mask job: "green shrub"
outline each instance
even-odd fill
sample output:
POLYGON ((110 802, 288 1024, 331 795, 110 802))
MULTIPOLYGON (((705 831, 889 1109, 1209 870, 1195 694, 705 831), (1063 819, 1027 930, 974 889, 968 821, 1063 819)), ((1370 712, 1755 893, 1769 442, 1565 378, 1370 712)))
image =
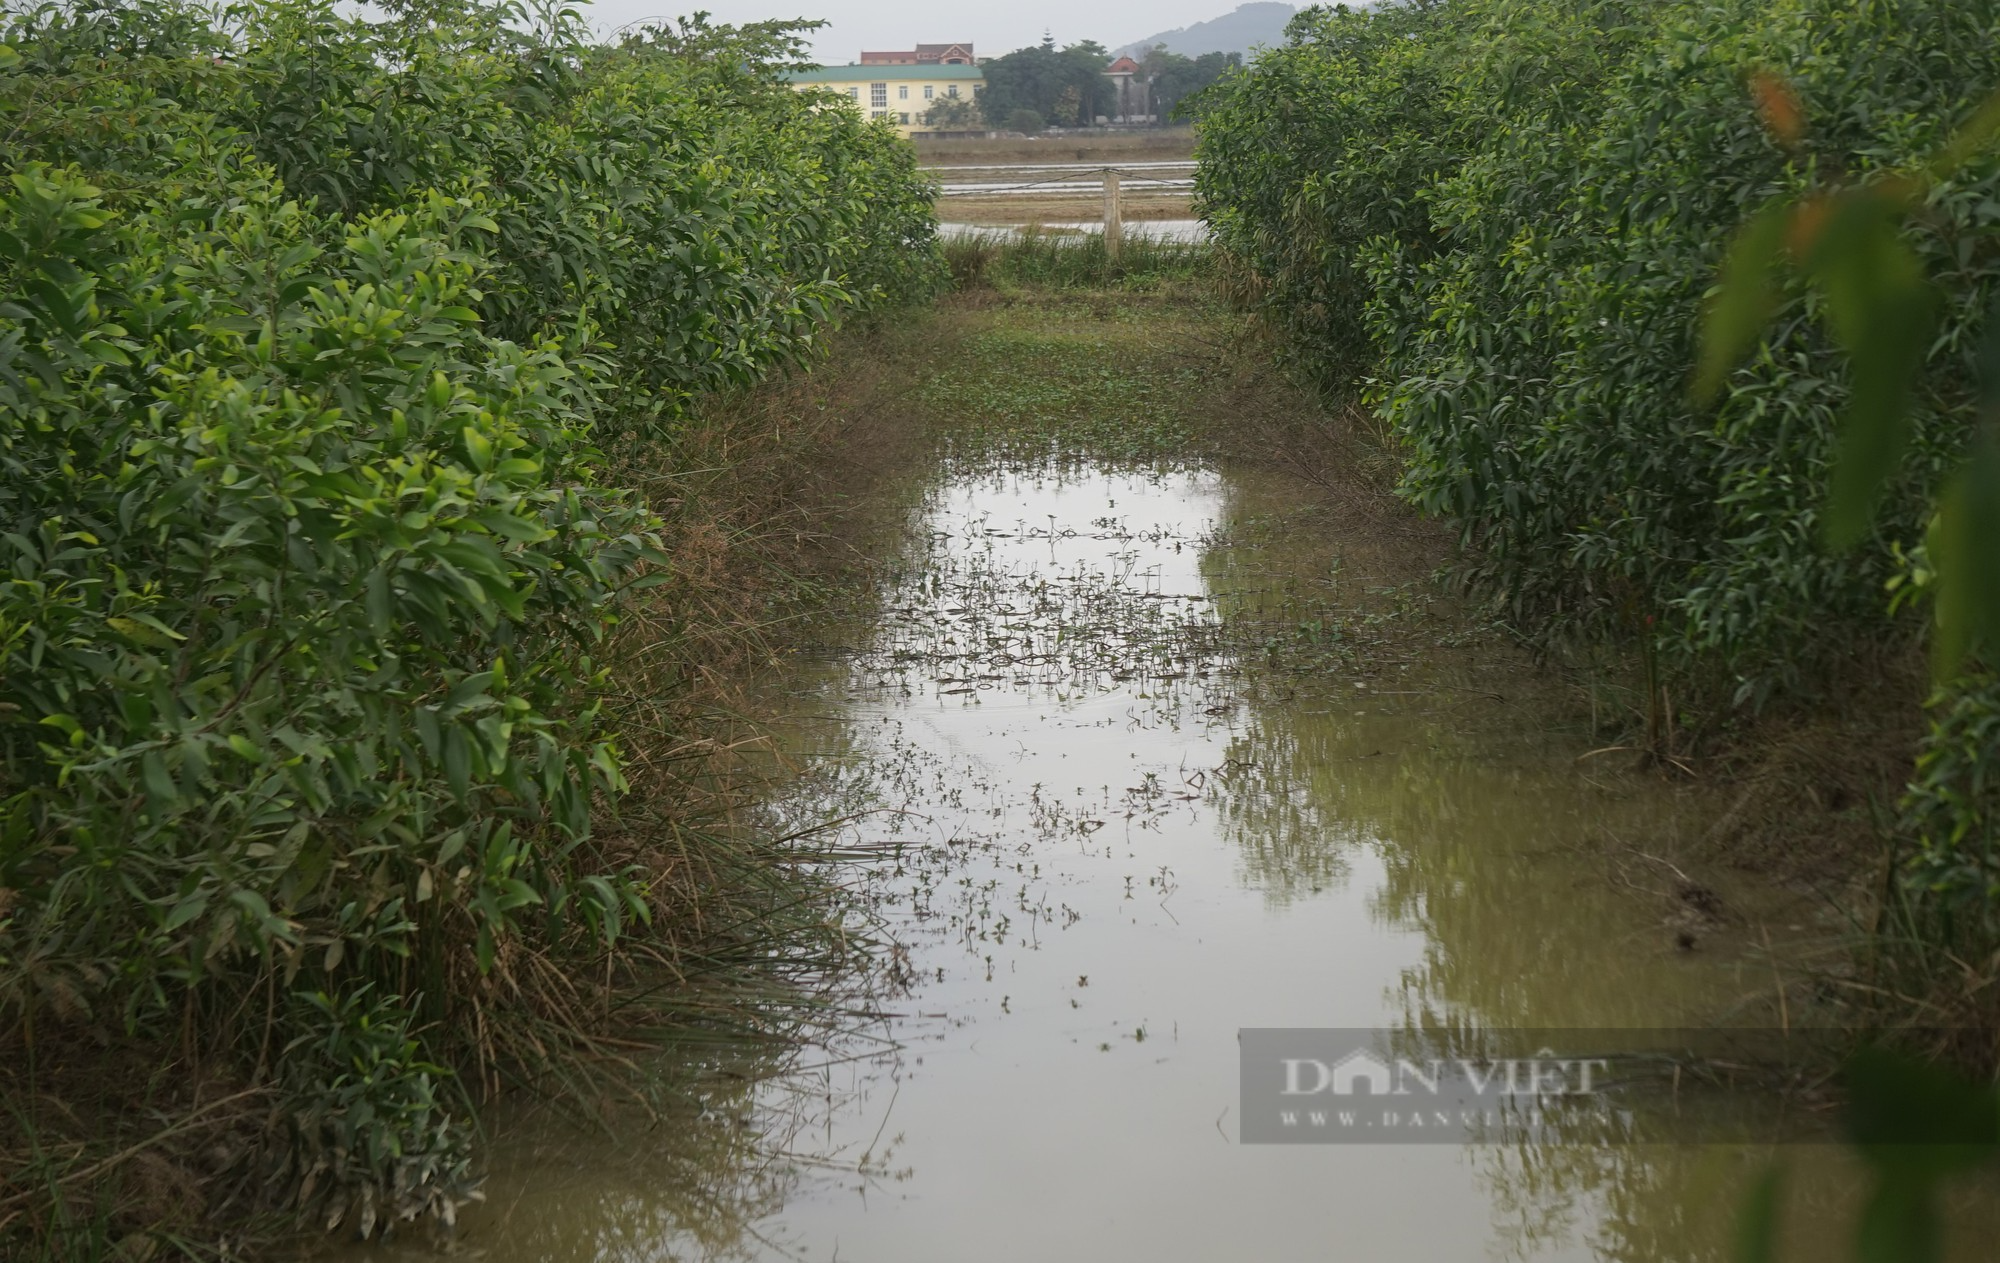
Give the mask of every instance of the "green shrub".
POLYGON ((1043 116, 1034 110, 1023 108, 1013 110, 1007 115, 1004 126, 1007 130, 1031 136, 1040 134, 1046 128, 1043 116))
POLYGON ((1202 199, 1224 245, 1244 256, 1268 283, 1267 302, 1325 383, 1348 388, 1363 377, 1406 456, 1405 493, 1426 511, 1455 520, 1479 554, 1473 571, 1541 635, 1656 618, 1684 666, 1699 655, 1732 669, 1749 693, 1780 686, 1829 621, 1880 623, 1880 586, 1896 565, 1889 543, 1916 544, 1928 494, 1965 435, 1968 339, 1992 282, 1992 258, 1959 245, 1990 218, 1991 162, 1941 200, 1921 247, 1953 276, 1962 301, 1936 354, 1944 370, 1901 487, 1901 511, 1866 557, 1833 558, 1818 546, 1814 526, 1844 369, 1805 301, 1795 301, 1756 363, 1737 375, 1716 412, 1697 411, 1685 389, 1702 299, 1733 226, 1770 195, 1811 182, 1816 169, 1886 167, 1921 156, 2000 73, 1992 5, 1765 4, 1702 0, 1640 8, 1579 0, 1464 0, 1440 6, 1302 16, 1289 43, 1212 98, 1203 128, 1202 199), (1767 65, 1793 75, 1813 120, 1812 152, 1793 159, 1766 135, 1749 103, 1745 75, 1767 65))
POLYGON ((1810 292, 1790 290, 1760 348, 1729 378, 1715 407, 1697 407, 1689 388, 1703 303, 1734 230, 1771 198, 1889 174, 1925 159, 2000 82, 2000 4, 1990 0, 1681 0, 1640 6, 1616 0, 1451 0, 1358 13, 1309 9, 1293 23, 1287 44, 1213 90, 1202 106, 1199 196, 1219 240, 1258 274, 1265 309, 1324 388, 1362 394, 1397 441, 1408 499, 1456 525, 1467 548, 1464 570, 1535 640, 1608 635, 1634 641, 1676 681, 1675 695, 1746 704, 1826 686, 1828 661, 1857 644, 1912 634, 1914 619, 1894 613, 1883 588, 1921 566, 1930 506, 1973 431, 1978 337, 2000 282, 2000 166, 1992 147, 1936 185, 1907 238, 1949 298, 1923 377, 1912 446, 1899 462, 1874 536, 1849 553, 1824 548, 1820 520, 1849 367, 1810 292), (1749 82, 1765 70, 1783 75, 1799 94, 1807 129, 1793 150, 1759 120, 1749 82))
POLYGON ((2000 746, 2000 679, 1984 673, 1961 680, 1932 699, 1930 725, 1902 806, 1904 829, 1915 845, 1906 869, 1919 896, 1912 906, 1926 924, 1917 927, 1928 937, 1951 944, 2000 942, 2000 763, 1993 755, 2000 746))
POLYGON ((625 790, 622 743, 596 698, 608 680, 603 648, 627 594, 663 561, 644 504, 602 482, 603 443, 668 441, 698 400, 812 361, 825 330, 845 314, 924 295, 942 276, 925 184, 894 135, 794 93, 778 79, 799 48, 786 28, 677 27, 602 48, 583 43, 572 14, 531 29, 511 6, 403 4, 383 23, 343 17, 321 0, 241 5, 218 30, 197 7, 89 0, 11 13, 0 28, 0 133, 11 137, 0 233, 0 1016, 29 1047, 81 1026, 143 1039, 170 1014, 205 1031, 234 1074, 254 1081, 269 1043, 294 1050, 273 1083, 295 1124, 265 1164, 277 1202, 364 1230, 453 1208, 469 1191, 466 1113, 448 1083, 454 1070, 551 1041, 507 1034, 539 1011, 525 959, 602 963, 656 914, 651 873, 593 827, 625 790))

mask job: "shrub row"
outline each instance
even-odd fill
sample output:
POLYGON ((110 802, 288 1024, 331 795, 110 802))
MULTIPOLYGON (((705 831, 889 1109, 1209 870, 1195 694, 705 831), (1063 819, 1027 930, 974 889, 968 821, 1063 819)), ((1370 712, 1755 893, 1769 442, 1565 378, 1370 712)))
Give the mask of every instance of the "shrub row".
MULTIPOLYGON (((1733 231, 1770 199, 1905 170, 1935 150, 2000 83, 2000 3, 1987 0, 1442 0, 1359 11, 1308 9, 1291 25, 1286 43, 1212 91, 1202 105, 1199 197, 1220 241, 1258 274, 1263 308, 1322 387, 1359 393, 1398 443, 1407 498, 1460 529, 1468 572, 1530 637, 1641 637, 1665 669, 1736 706, 1826 684, 1828 660, 1858 643, 1912 634, 1918 620, 1892 611, 1884 585, 1922 577, 1929 505, 1973 431, 1977 341, 2000 280, 2000 163, 1992 148, 1935 188, 1909 239, 1949 299, 1924 377, 1915 434, 1873 538, 1838 555, 1821 545, 1819 522, 1848 368, 1810 291, 1792 289, 1764 341, 1711 408, 1696 407, 1688 390, 1704 300, 1733 231), (1805 138, 1789 148, 1760 121, 1750 88, 1759 74, 1781 75, 1804 105, 1805 138)), ((1938 803, 1990 800, 1990 792, 1944 782, 1991 779, 1992 746, 1964 760, 1978 688, 1946 703, 1913 812, 1925 841, 1919 881, 1937 894, 2000 908, 1990 814, 1955 812, 1941 834, 1938 803)))
POLYGON ((238 1164, 315 1221, 375 1226, 454 1208, 470 1189, 467 1119, 449 1083, 534 989, 523 961, 599 962, 655 914, 650 873, 592 829, 624 791, 624 743, 596 702, 621 601, 664 561, 642 499, 604 484, 607 444, 669 444, 698 401, 804 364, 841 316, 923 295, 942 276, 925 184, 893 135, 792 92, 780 79, 800 50, 787 28, 687 25, 593 46, 570 13, 537 19, 477 0, 394 4, 375 22, 325 0, 254 0, 220 18, 176 0, 85 0, 9 11, 0 30, 0 506, 0 1045, 17 1064, 53 1063, 79 1032, 177 1047, 276 1095, 274 1132, 238 1164))

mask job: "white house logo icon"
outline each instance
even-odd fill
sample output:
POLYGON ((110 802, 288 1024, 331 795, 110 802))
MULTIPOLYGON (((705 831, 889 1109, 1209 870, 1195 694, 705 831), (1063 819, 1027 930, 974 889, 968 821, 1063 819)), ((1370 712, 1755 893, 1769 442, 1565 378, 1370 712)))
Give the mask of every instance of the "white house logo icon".
POLYGON ((1365 1050, 1357 1050, 1336 1061, 1330 1068, 1331 1092, 1338 1095, 1356 1095, 1357 1083, 1365 1083, 1369 1095, 1388 1095, 1394 1091, 1391 1068, 1381 1060, 1365 1050))
MULTIPOLYGON (((1400 1095, 1394 1073, 1388 1063, 1364 1049, 1357 1049, 1330 1063, 1315 1059, 1283 1059, 1286 1096, 1313 1095, 1329 1092, 1336 1095, 1400 1095)), ((1435 1092, 1435 1076, 1425 1082, 1435 1092)))

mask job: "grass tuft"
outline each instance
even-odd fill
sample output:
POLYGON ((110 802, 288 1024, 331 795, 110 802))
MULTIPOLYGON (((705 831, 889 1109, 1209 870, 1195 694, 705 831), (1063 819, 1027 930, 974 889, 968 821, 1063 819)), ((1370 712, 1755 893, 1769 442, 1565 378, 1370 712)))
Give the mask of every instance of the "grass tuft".
POLYGON ((1109 288, 1132 292, 1149 292, 1203 280, 1212 274, 1214 253, 1206 243, 1165 240, 1141 234, 1128 234, 1116 258, 1112 257, 1100 232, 1074 233, 1049 231, 1030 226, 1017 232, 970 233, 946 239, 943 245, 955 286, 962 291, 988 287, 1011 291, 1030 286, 1048 289, 1109 288))

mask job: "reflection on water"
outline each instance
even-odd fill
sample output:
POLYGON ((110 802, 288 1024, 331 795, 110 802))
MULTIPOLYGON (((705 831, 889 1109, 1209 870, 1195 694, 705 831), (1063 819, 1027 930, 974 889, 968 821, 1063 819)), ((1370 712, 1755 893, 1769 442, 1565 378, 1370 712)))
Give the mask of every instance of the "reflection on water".
MULTIPOLYGON (((899 940, 894 987, 855 1042, 771 1084, 713 1097, 708 1115, 659 1134, 609 1142, 502 1139, 490 1206, 467 1220, 463 1249, 483 1259, 624 1260, 744 1257, 899 1261, 1057 1259, 1699 1259, 1724 1257, 1728 1211, 1758 1154, 1689 1146, 1243 1146, 1236 1144, 1237 1029, 1252 1026, 1664 1026, 1712 1018, 1756 988, 1724 941, 1690 954, 1592 858, 1607 837, 1642 845, 1673 834, 1684 807, 1661 786, 1580 775, 1573 740, 1541 731, 1493 665, 1379 662, 1312 611, 1283 604, 1324 576, 1283 531, 1231 535, 1226 526, 1270 507, 1256 482, 1201 470, 1137 471, 1070 466, 952 473, 934 488, 873 624, 833 629, 780 688, 795 716, 783 739, 801 772, 769 806, 769 828, 846 816, 849 839, 884 856, 862 885, 875 917, 899 940), (1247 636, 1231 621, 1254 610, 1264 631, 1247 636)), ((1840 1206, 1851 1178, 1831 1152, 1799 1147, 1808 1195, 1840 1206)), ((1823 1213, 1800 1231, 1801 1258, 1827 1253, 1842 1216, 1823 1213)))

